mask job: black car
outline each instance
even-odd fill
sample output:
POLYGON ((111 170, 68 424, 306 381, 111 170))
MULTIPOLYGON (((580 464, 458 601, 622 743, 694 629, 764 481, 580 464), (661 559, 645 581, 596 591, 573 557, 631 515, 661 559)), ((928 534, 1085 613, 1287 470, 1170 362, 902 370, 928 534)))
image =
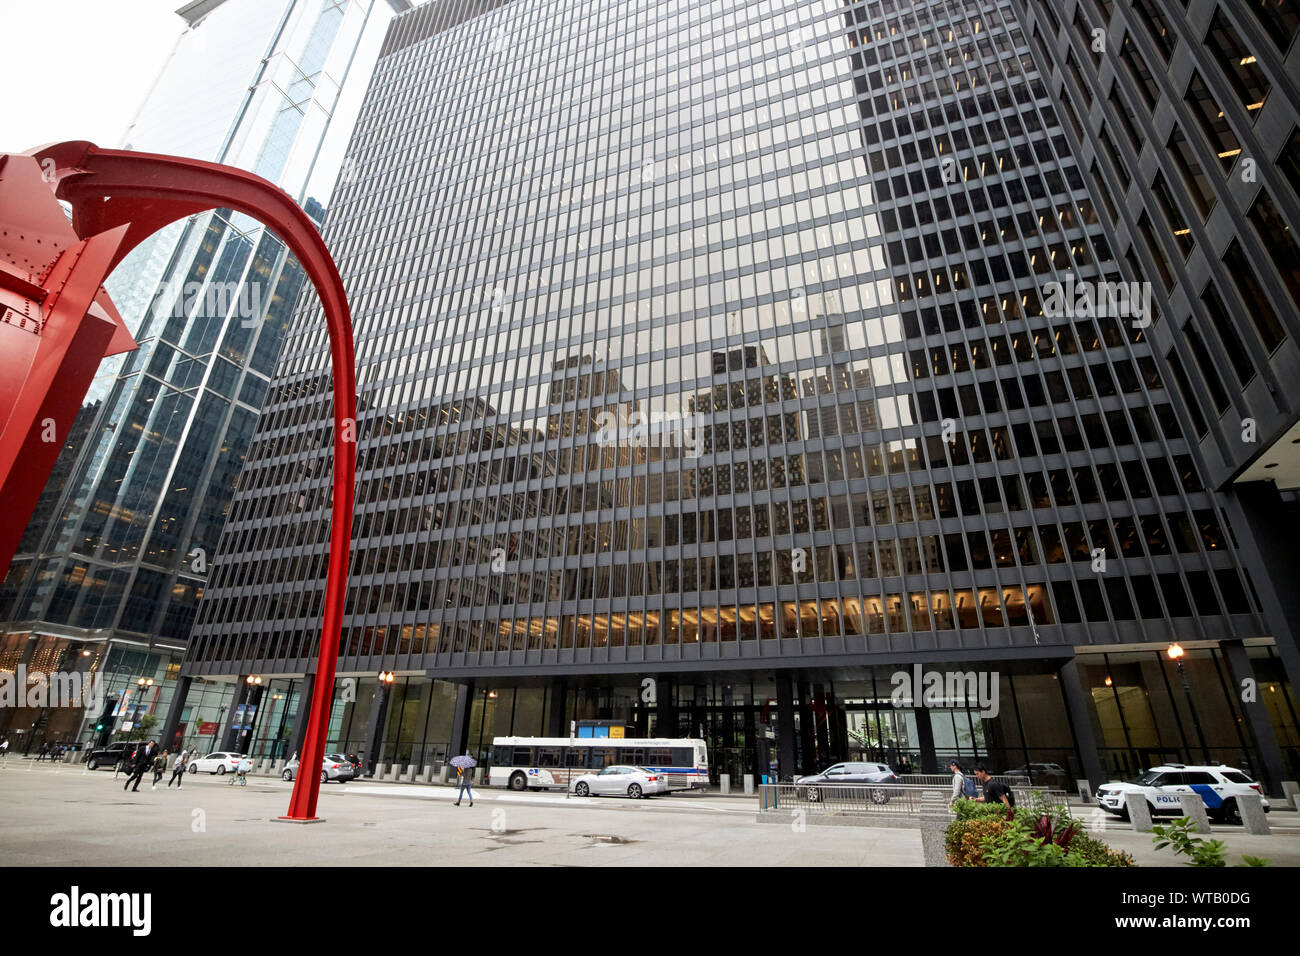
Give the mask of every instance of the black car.
POLYGON ((87 759, 87 769, 92 771, 100 768, 113 769, 125 758, 129 758, 135 750, 142 743, 134 741, 121 741, 111 743, 104 747, 93 749, 87 759))

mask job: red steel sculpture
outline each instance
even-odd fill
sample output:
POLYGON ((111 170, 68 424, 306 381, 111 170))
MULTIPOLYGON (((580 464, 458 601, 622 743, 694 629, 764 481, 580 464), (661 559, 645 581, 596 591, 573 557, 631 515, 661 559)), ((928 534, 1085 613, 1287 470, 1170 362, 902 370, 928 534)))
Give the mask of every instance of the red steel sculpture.
POLYGON ((356 448, 355 365, 350 314, 340 276, 315 226, 287 194, 259 176, 231 167, 172 156, 102 149, 86 142, 65 142, 18 154, 0 154, 0 576, 2 580, 102 358, 137 347, 102 284, 107 276, 143 239, 178 219, 216 208, 237 210, 264 222, 286 243, 310 278, 322 302, 329 333, 334 395, 334 453, 331 539, 319 656, 301 762, 285 820, 314 821, 337 661, 352 529, 356 448), (71 225, 57 200, 65 200, 72 209, 71 225))

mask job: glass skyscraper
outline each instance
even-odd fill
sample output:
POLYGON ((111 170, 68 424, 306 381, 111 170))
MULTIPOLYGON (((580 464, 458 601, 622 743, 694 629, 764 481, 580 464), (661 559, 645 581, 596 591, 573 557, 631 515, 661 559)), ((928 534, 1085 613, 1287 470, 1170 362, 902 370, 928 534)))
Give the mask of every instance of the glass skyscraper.
MULTIPOLYGON (((1121 270, 1077 146, 1032 49, 1023 13, 1011 0, 684 2, 458 2, 433 2, 393 21, 347 155, 357 172, 336 194, 325 235, 347 285, 357 330, 359 385, 357 517, 331 749, 367 747, 383 761, 423 767, 467 746, 488 757, 493 734, 564 735, 577 718, 624 719, 642 733, 706 738, 715 772, 789 775, 835 759, 874 758, 933 770, 948 755, 1096 780, 1171 756, 1242 763, 1267 777, 1298 754, 1293 695, 1219 498, 1207 486, 1150 341, 1140 281, 1121 270), (965 694, 935 702, 893 693, 914 666, 990 677, 999 705, 965 694), (1249 676, 1273 695, 1273 740, 1256 741, 1235 684, 1249 676), (1125 296, 1104 309, 1074 291, 1106 287, 1125 296), (374 688, 379 670, 397 672, 392 691, 374 688), (1162 653, 1174 641, 1188 648, 1179 666, 1162 653)), ((239 482, 183 673, 188 678, 302 680, 316 655, 329 522, 329 357, 319 308, 305 302, 298 310, 239 482)))
MULTIPOLYGON (((250 217, 219 209, 172 224, 136 250, 109 279, 108 288, 140 347, 103 365, 0 591, 0 667, 45 671, 80 669, 103 673, 106 692, 119 694, 120 725, 165 712, 234 488, 304 276, 279 239, 250 217)), ((185 30, 124 138, 125 148, 186 156, 238 166, 276 182, 318 220, 339 169, 342 149, 389 18, 411 6, 403 0, 199 0, 178 9, 185 30)), ((26 741, 79 739, 80 721, 99 715, 22 709, 6 712, 6 730, 28 735, 26 741)), ((191 718, 216 721, 224 708, 220 684, 191 701, 191 718)))

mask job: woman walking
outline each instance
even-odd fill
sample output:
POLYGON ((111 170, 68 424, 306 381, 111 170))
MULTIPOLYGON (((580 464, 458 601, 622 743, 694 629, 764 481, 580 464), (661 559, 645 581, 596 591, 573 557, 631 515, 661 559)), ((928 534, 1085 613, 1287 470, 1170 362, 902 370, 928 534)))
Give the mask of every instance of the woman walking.
POLYGON ((187 752, 182 750, 177 757, 173 765, 172 771, 172 776, 167 785, 169 789, 173 783, 176 783, 178 790, 182 788, 183 776, 187 769, 186 764, 187 752))

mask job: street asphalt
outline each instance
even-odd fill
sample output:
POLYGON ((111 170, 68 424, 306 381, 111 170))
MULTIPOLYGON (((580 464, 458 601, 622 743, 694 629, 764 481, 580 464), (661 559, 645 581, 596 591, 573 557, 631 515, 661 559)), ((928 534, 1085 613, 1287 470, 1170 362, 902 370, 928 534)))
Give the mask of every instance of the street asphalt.
MULTIPOLYGON (((486 789, 476 791, 475 805, 455 806, 455 788, 365 781, 322 786, 318 810, 325 823, 301 825, 276 821, 287 809, 291 785, 273 777, 251 777, 246 787, 229 785, 227 777, 185 775, 184 790, 152 788, 149 774, 138 792, 123 792, 124 775, 85 770, 84 765, 39 763, 12 755, 0 762, 0 864, 7 866, 120 866, 336 865, 757 866, 921 866, 921 839, 917 829, 807 825, 756 823, 756 797, 686 794, 636 801, 619 798, 578 798, 559 793, 517 793, 486 789)), ((1226 841, 1230 865, 1244 853, 1267 858, 1276 866, 1300 866, 1300 814, 1272 813, 1273 835, 1253 836, 1235 827, 1218 827, 1212 836, 1226 841)), ((1170 853, 1151 850, 1152 838, 1108 819, 1102 836, 1111 846, 1131 852, 1141 865, 1172 865, 1170 853)))

